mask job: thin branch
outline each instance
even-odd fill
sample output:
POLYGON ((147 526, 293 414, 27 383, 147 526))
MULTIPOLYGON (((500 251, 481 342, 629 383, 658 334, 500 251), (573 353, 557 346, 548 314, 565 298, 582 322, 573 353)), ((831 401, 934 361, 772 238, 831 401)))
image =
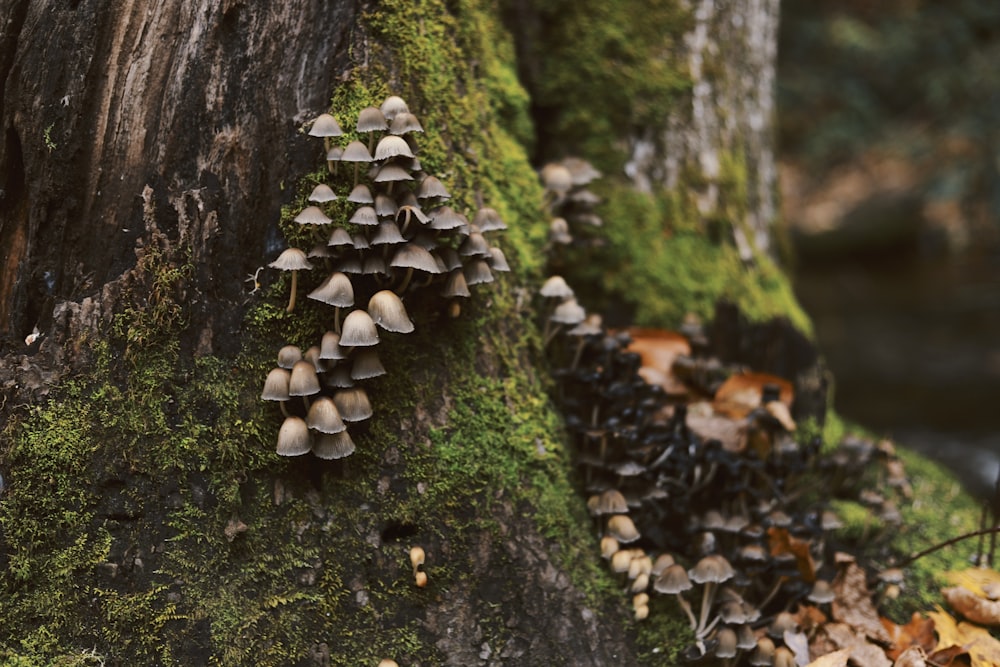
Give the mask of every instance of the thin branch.
POLYGON ((893 565, 900 568, 907 566, 918 559, 946 547, 951 546, 963 540, 984 535, 994 534, 1000 532, 1000 526, 996 526, 990 528, 974 531, 957 536, 912 555, 900 562, 893 565))

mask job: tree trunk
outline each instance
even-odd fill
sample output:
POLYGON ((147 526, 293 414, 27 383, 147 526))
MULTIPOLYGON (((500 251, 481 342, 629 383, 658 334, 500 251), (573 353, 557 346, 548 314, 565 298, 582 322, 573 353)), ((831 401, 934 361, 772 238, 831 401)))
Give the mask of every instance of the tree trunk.
MULTIPOLYGON (((168 3, 2 0, 0 38, 0 182, 0 333, 3 337, 0 488, 0 656, 46 662, 72 658, 79 664, 372 664, 391 656, 404 665, 637 664, 643 648, 622 597, 597 558, 597 545, 570 480, 568 458, 538 370, 541 349, 525 285, 537 278, 546 223, 539 214, 541 192, 520 144, 527 98, 514 80, 513 46, 488 3, 442 2, 168 3), (283 459, 273 454, 280 413, 257 396, 279 345, 316 343, 326 315, 312 302, 284 314, 288 284, 268 269, 246 282, 298 234, 290 222, 312 185, 328 176, 317 142, 298 129, 330 106, 348 132, 358 111, 394 93, 404 95, 425 126, 419 157, 452 191, 456 207, 496 206, 511 227, 503 244, 516 272, 496 289, 479 292, 455 322, 431 298, 411 298, 416 334, 386 337, 387 379, 372 385, 375 419, 357 432, 358 453, 343 462, 283 459), (429 586, 414 587, 406 553, 412 545, 425 549, 429 586)), ((758 169, 753 225, 769 222, 768 121, 738 143, 758 169)), ((720 134, 735 145, 716 115, 675 113, 668 126, 673 138, 720 134)), ((721 26, 760 12, 740 5, 698 18, 692 54, 721 26)), ((738 106, 745 89, 707 98, 696 88, 697 103, 768 115, 763 93, 738 106)), ((711 150, 672 138, 701 161, 711 178, 711 150)), ((743 64, 770 63, 769 22, 761 40, 746 45, 768 53, 743 64)), ((636 179, 667 178, 652 161, 636 170, 636 179)), ((343 200, 350 182, 340 173, 331 179, 343 200)))

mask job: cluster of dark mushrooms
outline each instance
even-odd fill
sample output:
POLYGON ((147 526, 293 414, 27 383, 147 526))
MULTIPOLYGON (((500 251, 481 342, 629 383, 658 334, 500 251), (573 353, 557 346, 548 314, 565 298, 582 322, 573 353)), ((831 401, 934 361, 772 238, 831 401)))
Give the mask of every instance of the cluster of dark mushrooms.
POLYGON ((289 246, 269 267, 291 272, 291 289, 287 311, 295 310, 299 271, 322 272, 324 276, 306 296, 330 307, 329 328, 306 352, 289 344, 278 353, 278 365, 267 377, 261 399, 278 401, 285 418, 278 435, 277 454, 293 457, 311 452, 321 459, 342 459, 356 450, 347 425, 370 418, 373 410, 363 383, 386 373, 375 349, 383 334, 407 334, 415 329, 403 302, 432 292, 444 301, 451 316, 460 314, 460 300, 471 296, 470 286, 494 281, 494 273, 510 270, 503 252, 487 238, 507 228, 495 209, 480 206, 471 220, 450 205, 451 195, 439 178, 425 173, 417 156, 415 136, 424 130, 401 97, 389 96, 380 107, 368 107, 359 112, 354 139, 342 147, 335 142, 346 135, 334 117, 325 113, 314 120, 308 135, 322 139, 331 183, 343 182, 351 212, 345 219, 335 219, 334 204, 339 198, 331 185, 319 182, 308 196, 308 205, 293 218, 311 238, 309 251, 289 246))
MULTIPOLYGON (((889 475, 889 486, 907 490, 905 473, 890 446, 848 437, 833 453, 821 453, 819 439, 800 444, 782 385, 764 383, 753 406, 741 418, 705 417, 695 396, 710 399, 733 371, 709 356, 709 336, 695 319, 673 335, 683 339, 685 351, 673 361, 670 382, 653 380, 629 332, 607 332, 597 315, 587 315, 564 278, 554 274, 540 288, 546 344, 556 369, 557 401, 565 417, 581 484, 600 539, 601 554, 631 597, 636 620, 644 620, 650 614, 650 594, 674 597, 687 618, 695 641, 686 654, 691 660, 730 665, 795 665, 790 648, 784 645, 786 629, 794 631, 797 618, 789 612, 799 605, 826 606, 835 599, 831 583, 836 572, 834 537, 842 522, 828 504, 833 495, 866 501, 882 523, 900 521, 894 502, 860 486, 864 471, 878 459, 889 475), (825 479, 826 489, 814 489, 814 480, 825 479)), ((551 202, 565 201, 567 193, 551 192, 552 171, 541 173, 551 202)))

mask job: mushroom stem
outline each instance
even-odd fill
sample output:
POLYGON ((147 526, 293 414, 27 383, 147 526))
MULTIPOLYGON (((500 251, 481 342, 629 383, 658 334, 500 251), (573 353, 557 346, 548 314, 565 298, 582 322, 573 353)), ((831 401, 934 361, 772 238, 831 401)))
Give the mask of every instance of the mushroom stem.
POLYGON ((408 267, 407 271, 401 284, 396 290, 398 294, 402 295, 409 284, 412 277, 413 271, 413 267, 408 267))
POLYGON ((284 417, 286 417, 286 418, 291 416, 287 409, 286 404, 285 406, 285 401, 279 401, 279 406, 284 417))
POLYGON ((335 316, 334 329, 335 333, 340 334, 341 332, 341 326, 340 313, 341 309, 339 306, 335 306, 335 316))
POLYGON ((699 621, 696 631, 696 636, 703 637, 706 633, 706 625, 708 620, 709 610, 713 601, 716 584, 708 580, 705 585, 702 604, 699 616, 699 621))
POLYGON ((582 354, 585 344, 585 339, 581 336, 574 354, 570 368, 571 370, 575 370, 578 365, 581 358, 582 354))
POLYGON ((290 272, 292 273, 291 282, 291 289, 290 296, 286 312, 291 313, 294 309, 296 301, 297 283, 297 269, 290 272))
POLYGON ((302 396, 302 397, 303 402, 307 415, 311 406, 307 396, 302 396))
POLYGON ((561 323, 557 323, 555 327, 550 328, 550 321, 546 321, 545 332, 543 343, 543 348, 547 346, 555 337, 560 331, 562 327, 561 323))
POLYGON ((358 183, 359 173, 359 167, 360 163, 355 161, 354 166, 354 182, 353 187, 357 187, 358 183))
POLYGON ((697 622, 689 602, 683 597, 682 593, 677 593, 676 596, 680 605, 689 618, 691 630, 694 631, 697 626, 697 622))

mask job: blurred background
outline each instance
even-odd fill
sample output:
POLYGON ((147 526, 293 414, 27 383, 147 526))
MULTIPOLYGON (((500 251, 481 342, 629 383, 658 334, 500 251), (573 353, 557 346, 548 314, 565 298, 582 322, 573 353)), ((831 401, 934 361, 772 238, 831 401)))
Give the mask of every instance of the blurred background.
POLYGON ((797 295, 814 320, 819 341, 837 381, 835 403, 840 414, 954 467, 973 493, 991 494, 1000 459, 1000 3, 995 0, 785 0, 782 5, 778 82, 780 171, 786 238, 793 251, 797 295))

